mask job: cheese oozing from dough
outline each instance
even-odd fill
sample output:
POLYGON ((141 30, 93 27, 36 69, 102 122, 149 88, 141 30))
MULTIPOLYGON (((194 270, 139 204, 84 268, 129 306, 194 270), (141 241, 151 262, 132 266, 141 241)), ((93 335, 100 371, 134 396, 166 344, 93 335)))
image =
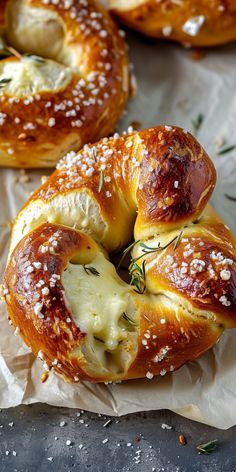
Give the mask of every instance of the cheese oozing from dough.
POLYGON ((21 97, 32 95, 43 92, 49 92, 52 90, 61 90, 67 87, 72 77, 72 73, 69 68, 61 64, 35 56, 23 56, 21 60, 14 60, 1 61, 0 66, 0 95, 8 93, 10 96, 21 97))
MULTIPOLYGON (((104 370, 112 373, 117 372, 121 373, 127 370, 136 352, 136 343, 138 327, 136 317, 136 311, 133 306, 131 294, 133 290, 130 286, 121 280, 116 271, 112 263, 106 259, 103 253, 99 253, 91 263, 85 266, 77 264, 69 263, 62 276, 62 282, 65 292, 65 296, 75 322, 83 333, 86 333, 84 344, 81 349, 83 355, 88 361, 90 372, 95 372, 96 375, 103 374, 104 370)), ((72 355, 81 355, 81 352, 76 352, 72 355)))

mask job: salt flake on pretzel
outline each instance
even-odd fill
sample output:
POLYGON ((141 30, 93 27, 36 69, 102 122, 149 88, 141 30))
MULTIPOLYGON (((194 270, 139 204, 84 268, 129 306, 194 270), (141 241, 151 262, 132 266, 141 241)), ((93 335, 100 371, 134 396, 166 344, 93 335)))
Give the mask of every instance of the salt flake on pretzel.
POLYGON ((129 75, 125 45, 115 25, 105 10, 92 0, 3 0, 0 7, 0 24, 3 37, 0 54, 3 58, 0 62, 0 166, 25 167, 52 167, 68 150, 78 150, 85 144, 113 132, 115 125, 123 110, 128 97, 129 75))
POLYGON ((65 379, 72 382, 81 379, 93 381, 109 381, 163 375, 177 369, 186 362, 194 359, 213 346, 225 329, 236 327, 236 273, 235 242, 229 230, 207 204, 214 188, 216 176, 212 162, 197 141, 188 133, 176 127, 160 126, 152 129, 103 140, 94 145, 86 145, 78 154, 70 153, 63 159, 47 182, 34 193, 19 214, 14 224, 10 254, 5 276, 5 296, 10 318, 34 353, 44 359, 49 369, 53 367, 65 379), (129 285, 121 280, 107 254, 124 246, 132 239, 133 229, 135 242, 131 245, 132 255, 130 266, 131 281, 129 285))

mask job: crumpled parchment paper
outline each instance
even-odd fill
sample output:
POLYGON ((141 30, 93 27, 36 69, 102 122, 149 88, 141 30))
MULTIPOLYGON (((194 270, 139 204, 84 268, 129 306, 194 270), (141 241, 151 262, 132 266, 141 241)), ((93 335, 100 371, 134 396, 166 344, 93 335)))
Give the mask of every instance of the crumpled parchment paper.
MULTIPOLYGON (((224 429, 236 424, 236 330, 225 332, 220 341, 213 349, 196 361, 182 367, 179 371, 151 381, 147 380, 130 381, 119 384, 97 385, 82 383, 71 385, 65 383, 53 373, 43 385, 40 380, 43 369, 41 361, 33 356, 18 336, 14 336, 12 327, 8 324, 4 302, 0 304, 0 408, 15 406, 21 403, 45 402, 53 405, 80 408, 109 415, 121 415, 137 411, 167 408, 187 417, 224 429)), ((128 110, 120 124, 119 129, 124 131, 132 121, 140 122, 142 128, 159 123, 178 125, 192 131, 192 121, 203 115, 203 122, 196 135, 214 161, 218 172, 218 183, 212 202, 214 206, 232 230, 236 231, 236 203, 227 199, 224 194, 236 196, 236 150, 219 156, 219 149, 223 144, 230 145, 236 144, 235 126, 236 120, 236 74, 235 70, 236 44, 207 51, 205 57, 199 61, 193 61, 190 51, 174 45, 151 41, 131 33, 127 37, 130 48, 130 57, 134 64, 138 83, 138 97, 129 103, 128 110)), ((40 177, 46 171, 29 171, 30 182, 19 182, 19 170, 6 170, 0 169, 0 244, 1 276, 3 272, 7 253, 10 231, 6 224, 8 220, 13 218, 31 192, 40 184, 40 177)))

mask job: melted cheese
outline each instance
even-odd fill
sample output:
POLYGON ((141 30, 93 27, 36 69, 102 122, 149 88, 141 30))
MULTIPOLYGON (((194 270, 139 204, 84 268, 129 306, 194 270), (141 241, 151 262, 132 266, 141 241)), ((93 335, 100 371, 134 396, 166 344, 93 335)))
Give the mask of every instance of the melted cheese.
POLYGON ((72 77, 72 72, 68 67, 50 60, 43 59, 32 56, 33 57, 23 57, 22 60, 9 60, 0 62, 0 94, 4 94, 7 93, 15 97, 20 97, 48 91, 62 90, 68 85, 72 77))
POLYGON ((71 311, 74 320, 82 332, 86 334, 79 346, 70 353, 70 358, 78 358, 85 371, 96 378, 106 375, 110 379, 118 375, 122 376, 128 369, 137 354, 138 322, 138 314, 133 298, 133 289, 119 278, 114 267, 105 257, 101 251, 86 267, 69 263, 62 276, 62 282, 65 292, 66 302, 71 311), (89 267, 93 267, 100 275, 94 275, 89 271, 89 267))
POLYGON ((67 300, 73 315, 73 318, 81 331, 93 336, 100 346, 100 351, 101 355, 104 350, 114 350, 118 348, 120 342, 127 338, 127 333, 124 327, 119 324, 119 320, 127 310, 128 304, 128 299, 127 295, 131 290, 130 286, 124 283, 118 276, 113 265, 100 253, 86 269, 81 265, 74 265, 70 263, 63 274, 62 281, 65 291, 67 300), (98 271, 99 276, 94 275, 88 270, 91 266, 98 271))

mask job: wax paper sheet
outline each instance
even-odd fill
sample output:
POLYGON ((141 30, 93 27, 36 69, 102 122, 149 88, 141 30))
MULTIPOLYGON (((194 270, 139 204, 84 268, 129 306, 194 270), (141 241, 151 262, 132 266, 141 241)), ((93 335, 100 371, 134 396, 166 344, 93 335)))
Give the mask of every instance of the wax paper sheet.
MULTIPOLYGON (((125 382, 120 384, 98 385, 87 383, 69 385, 52 373, 46 383, 42 384, 40 378, 43 370, 41 361, 34 357, 18 336, 14 336, 13 329, 8 323, 4 303, 0 304, 0 408, 11 407, 22 403, 45 402, 53 405, 80 408, 109 415, 122 415, 133 412, 166 408, 174 411, 186 417, 224 429, 236 424, 236 330, 225 332, 220 341, 214 348, 199 359, 186 365, 176 372, 159 378, 125 382)), ((138 96, 128 104, 127 112, 119 124, 119 130, 125 130, 131 122, 139 122, 142 128, 161 123, 178 125, 196 133, 198 138, 213 159, 218 172, 218 182, 212 203, 228 225, 236 232, 236 203, 226 198, 225 194, 236 197, 236 150, 218 156, 219 151, 222 147, 236 144, 235 126, 236 120, 236 44, 207 51, 201 60, 193 60, 191 52, 176 45, 151 41, 129 32, 127 39, 131 59, 134 64, 138 85, 138 96), (197 132, 192 123, 198 121, 201 115, 202 123, 197 132)), ((0 245, 1 277, 3 272, 9 243, 10 230, 7 224, 8 220, 12 220, 29 195, 40 183, 40 177, 45 171, 27 171, 30 181, 23 183, 19 170, 6 170, 0 169, 0 245)))

